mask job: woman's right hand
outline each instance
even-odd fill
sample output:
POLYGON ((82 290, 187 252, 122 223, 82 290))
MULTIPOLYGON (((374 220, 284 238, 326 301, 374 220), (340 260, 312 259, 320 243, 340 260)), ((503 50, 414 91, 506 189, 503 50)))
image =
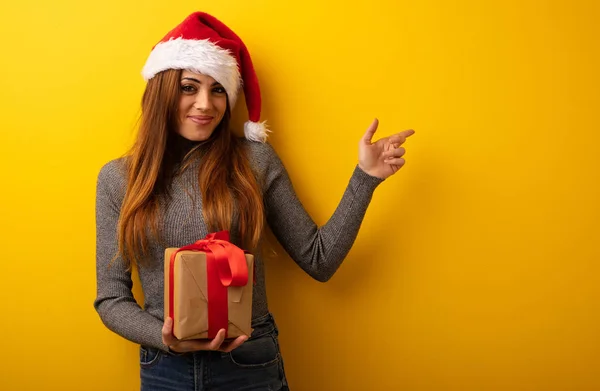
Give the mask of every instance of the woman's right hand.
POLYGON ((162 333, 162 339, 164 344, 168 346, 171 351, 180 353, 197 351, 202 350, 207 350, 229 352, 238 347, 248 339, 248 336, 243 335, 238 337, 234 340, 229 342, 224 342, 225 338, 225 329, 220 329, 216 337, 212 340, 178 340, 172 333, 173 322, 172 318, 168 317, 163 324, 162 333))

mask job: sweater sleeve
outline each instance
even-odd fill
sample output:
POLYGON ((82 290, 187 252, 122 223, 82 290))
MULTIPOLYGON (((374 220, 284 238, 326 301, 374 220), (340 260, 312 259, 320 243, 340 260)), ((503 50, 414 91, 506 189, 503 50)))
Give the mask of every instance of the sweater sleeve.
POLYGON ((94 302, 94 306, 105 326, 117 334, 132 342, 168 351, 168 347, 162 343, 162 328, 163 322, 145 311, 138 305, 132 292, 132 284, 131 274, 126 268, 122 259, 118 257, 111 263, 114 256, 118 252, 117 225, 120 213, 120 208, 124 193, 125 180, 117 161, 112 161, 102 168, 98 176, 96 194, 96 261, 97 295, 94 302))
POLYGON ((278 241, 294 261, 307 273, 316 280, 324 282, 330 279, 337 270, 349 252, 355 240, 374 191, 383 180, 365 173, 358 165, 355 166, 347 186, 335 211, 323 226, 318 227, 302 205, 296 194, 286 169, 278 156, 269 144, 265 144, 264 152, 266 160, 264 199, 268 224, 278 241))

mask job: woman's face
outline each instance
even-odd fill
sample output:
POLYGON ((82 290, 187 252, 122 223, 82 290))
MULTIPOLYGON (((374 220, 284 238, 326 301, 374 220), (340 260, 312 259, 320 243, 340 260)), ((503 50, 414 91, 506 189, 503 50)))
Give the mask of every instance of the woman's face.
POLYGON ((212 77, 184 70, 181 77, 180 84, 181 93, 179 105, 179 122, 178 133, 185 138, 192 141, 200 141, 207 140, 220 123, 226 110, 227 104, 227 95, 222 85, 214 80, 212 77))

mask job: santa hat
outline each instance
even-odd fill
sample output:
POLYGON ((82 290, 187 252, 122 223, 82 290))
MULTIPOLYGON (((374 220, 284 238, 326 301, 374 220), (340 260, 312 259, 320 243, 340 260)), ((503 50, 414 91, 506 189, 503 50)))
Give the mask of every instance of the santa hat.
POLYGON ((169 69, 184 69, 210 76, 222 85, 227 92, 231 110, 234 107, 239 93, 243 87, 249 119, 244 126, 244 133, 247 139, 256 141, 265 142, 269 131, 266 127, 265 122, 260 122, 261 98, 258 80, 248 50, 240 38, 224 24, 211 15, 201 12, 195 12, 164 36, 162 40, 154 46, 143 68, 142 73, 144 80, 148 81, 160 72, 169 69))

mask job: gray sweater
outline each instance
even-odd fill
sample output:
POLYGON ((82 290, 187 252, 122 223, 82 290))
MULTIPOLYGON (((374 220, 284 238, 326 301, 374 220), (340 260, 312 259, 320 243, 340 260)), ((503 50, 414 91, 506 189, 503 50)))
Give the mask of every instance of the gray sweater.
MULTIPOLYGON (((109 329, 128 340, 142 345, 169 350, 162 342, 161 331, 163 323, 163 263, 165 247, 181 247, 203 238, 209 233, 203 220, 202 205, 197 177, 198 161, 173 180, 172 198, 161 207, 164 219, 159 225, 164 243, 151 242, 150 253, 152 264, 138 269, 144 295, 144 309, 139 306, 132 293, 132 278, 119 257, 109 268, 109 262, 118 251, 117 224, 126 185, 124 157, 109 162, 102 167, 98 175, 96 202, 97 247, 96 251, 97 293, 94 305, 102 321, 109 329)), ((250 152, 250 161, 262 184, 267 223, 278 241, 294 261, 307 273, 318 281, 327 281, 336 271, 353 245, 374 190, 384 180, 368 175, 356 165, 338 207, 325 225, 318 227, 307 213, 295 193, 287 172, 276 152, 268 143, 260 143, 244 140, 250 152)), ((256 256, 256 282, 253 293, 253 319, 268 313, 263 261, 260 256, 256 256)), ((231 241, 237 245, 235 223, 231 230, 231 241)))

